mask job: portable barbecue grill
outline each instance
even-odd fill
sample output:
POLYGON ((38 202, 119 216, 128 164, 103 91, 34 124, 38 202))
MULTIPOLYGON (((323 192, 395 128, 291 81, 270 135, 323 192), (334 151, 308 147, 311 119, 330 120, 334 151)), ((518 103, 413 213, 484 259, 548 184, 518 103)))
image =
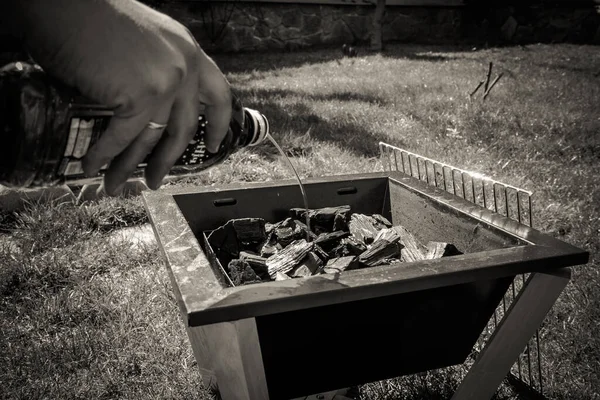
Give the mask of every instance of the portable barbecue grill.
POLYGON ((424 243, 431 241, 452 242, 466 254, 438 259, 396 264, 288 280, 233 287, 216 264, 205 234, 234 218, 256 217, 274 222, 286 217, 289 208, 304 207, 299 189, 293 180, 188 189, 172 189, 143 193, 145 204, 167 266, 192 348, 206 385, 218 388, 223 399, 290 399, 359 384, 464 363, 475 349, 477 357, 455 394, 454 399, 490 399, 507 374, 542 391, 542 378, 537 329, 571 277, 569 267, 587 263, 589 253, 532 229, 531 193, 382 143, 380 149, 385 172, 308 179, 304 182, 311 209, 349 204, 354 212, 383 215, 394 223, 400 223, 424 243))

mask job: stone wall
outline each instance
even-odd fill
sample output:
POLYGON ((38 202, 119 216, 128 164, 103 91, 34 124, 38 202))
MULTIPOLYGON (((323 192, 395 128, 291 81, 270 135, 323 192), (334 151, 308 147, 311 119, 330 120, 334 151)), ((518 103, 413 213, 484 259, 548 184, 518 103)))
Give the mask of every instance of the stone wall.
MULTIPOLYGON (((199 5, 167 4, 160 9, 186 25, 205 49, 212 51, 229 52, 266 50, 270 49, 291 50, 309 47, 347 43, 356 44, 368 43, 371 29, 374 6, 347 6, 304 4, 252 3, 238 2, 229 4, 216 3, 199 5), (212 14, 214 23, 210 23, 212 14)), ((387 7, 384 40, 438 43, 459 40, 460 9, 454 8, 387 7)))
MULTIPOLYGON (((278 50, 293 50, 312 47, 339 45, 346 43, 367 47, 370 40, 374 5, 301 4, 236 0, 214 2, 201 0, 141 0, 170 15, 187 26, 204 48, 210 52, 228 52, 278 50)), ((512 1, 513 5, 508 4, 512 0, 464 0, 464 6, 387 6, 384 21, 383 35, 384 43, 399 42, 429 44, 477 43, 498 44, 555 43, 566 42, 584 44, 600 44, 600 6, 594 6, 593 2, 574 0, 553 0, 552 5, 545 0, 532 0, 512 1)), ((0 27, 0 64, 4 65, 21 46, 0 27)), ((458 4, 456 0, 450 0, 450 4, 458 4)))
MULTIPOLYGON (((212 52, 228 52, 278 50, 292 50, 317 46, 338 45, 345 43, 364 45, 369 44, 374 6, 367 6, 272 3, 233 1, 228 3, 216 2, 162 3, 158 8, 186 25, 206 50, 212 52)), ((439 44, 473 42, 486 42, 490 44, 548 42, 600 43, 600 16, 595 8, 590 6, 566 7, 537 5, 521 6, 490 5, 486 1, 461 7, 439 7, 387 6, 383 31, 384 42, 402 42, 439 44)))
POLYGON ((600 8, 583 2, 575 3, 560 2, 550 5, 542 3, 525 5, 511 5, 490 7, 483 1, 464 8, 463 17, 464 37, 479 37, 493 43, 557 43, 600 44, 600 8))

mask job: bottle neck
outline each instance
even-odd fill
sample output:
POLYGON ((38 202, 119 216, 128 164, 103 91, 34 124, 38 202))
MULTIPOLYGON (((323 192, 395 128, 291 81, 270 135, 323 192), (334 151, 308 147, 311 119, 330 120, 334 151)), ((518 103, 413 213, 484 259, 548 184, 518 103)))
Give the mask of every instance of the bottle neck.
POLYGON ((268 121, 265 116, 256 110, 248 108, 244 108, 245 113, 245 122, 246 128, 248 132, 248 139, 245 145, 250 146, 254 146, 259 144, 263 142, 266 138, 269 133, 269 125, 268 121))

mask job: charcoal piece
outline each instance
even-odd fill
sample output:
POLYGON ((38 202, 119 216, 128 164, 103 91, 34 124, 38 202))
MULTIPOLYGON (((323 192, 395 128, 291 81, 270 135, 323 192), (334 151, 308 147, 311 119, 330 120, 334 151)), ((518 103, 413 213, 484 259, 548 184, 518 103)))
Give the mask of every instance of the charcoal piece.
POLYGON ((294 233, 293 228, 289 227, 280 227, 275 229, 276 241, 284 247, 291 243, 294 239, 294 233))
POLYGON ((463 254, 452 244, 441 242, 436 242, 430 241, 427 245, 427 254, 425 255, 425 259, 433 259, 463 254))
POLYGON ((392 258, 385 258, 379 261, 372 266, 387 265, 391 265, 397 263, 401 263, 401 260, 396 257, 392 258))
POLYGON ((311 272, 309 267, 305 265, 300 265, 289 275, 293 278, 303 277, 307 277, 313 275, 313 273, 311 272))
POLYGON ((297 267, 312 249, 314 243, 301 239, 293 242, 273 256, 267 258, 266 262, 269 274, 273 279, 277 272, 287 273, 297 267))
POLYGON ((266 222, 265 225, 265 232, 268 238, 273 233, 276 228, 280 226, 280 222, 278 223, 272 223, 266 222))
POLYGON ((350 234, 349 232, 339 231, 335 231, 330 233, 323 233, 318 236, 314 241, 314 243, 320 246, 324 251, 329 251, 337 246, 341 243, 341 240, 349 236, 350 234))
POLYGON ((349 231, 348 224, 350 217, 350 213, 348 209, 348 212, 339 212, 335 214, 332 230, 333 231, 349 231))
POLYGON ((323 269, 323 272, 330 274, 335 273, 339 273, 344 271, 358 268, 358 262, 356 256, 344 256, 346 257, 341 257, 330 259, 323 269))
POLYGON ((266 264, 266 258, 258 255, 243 251, 241 251, 239 257, 240 260, 246 261, 255 272, 261 279, 269 279, 268 270, 266 264))
POLYGON ((264 243, 260 249, 260 253, 259 251, 261 257, 267 258, 275 254, 283 248, 279 243, 275 242, 268 242, 268 241, 264 243))
POLYGON ((400 236, 400 242, 403 247, 401 251, 401 261, 406 262, 411 262, 415 261, 424 260, 427 252, 427 248, 414 237, 407 229, 400 225, 396 225, 390 229, 392 229, 397 232, 400 236))
POLYGON ((232 222, 239 242, 246 243, 250 242, 251 243, 263 242, 267 237, 265 226, 265 220, 261 218, 242 218, 238 219, 233 219, 232 222))
POLYGON ((396 242, 400 240, 400 235, 397 230, 395 230, 390 228, 386 228, 381 230, 380 230, 375 237, 375 242, 379 239, 384 239, 391 242, 396 242))
POLYGON ((379 214, 372 214, 371 217, 375 219, 380 225, 383 228, 388 228, 392 227, 392 223, 386 218, 379 214))
MULTIPOLYGON (((307 254, 307 255, 303 261, 302 260, 302 265, 303 265, 307 266, 312 273, 315 273, 324 263, 322 259, 313 251, 312 251, 307 254)), ((314 250, 314 245, 313 248, 314 250)))
POLYGON ((379 239, 373 243, 369 249, 361 254, 358 258, 358 260, 360 263, 370 267, 378 265, 382 260, 395 257, 399 255, 402 247, 401 243, 395 242, 390 242, 384 239, 379 239))
POLYGON ((307 234, 311 241, 317 238, 317 235, 309 229, 305 223, 299 220, 294 220, 294 239, 299 239, 306 238, 307 234))
POLYGON ((284 273, 280 272, 276 272, 274 279, 276 281, 287 280, 292 279, 291 277, 284 273))
POLYGON ((349 226, 349 230, 352 235, 358 240, 362 242, 367 245, 373 242, 375 237, 379 231, 381 226, 373 217, 362 214, 355 213, 351 215, 349 226))
POLYGON ((292 230, 295 226, 294 219, 293 219, 289 217, 280 222, 279 228, 280 227, 288 228, 292 228, 292 230))
MULTIPOLYGON (((310 222, 310 227, 312 231, 316 233, 327 232, 332 232, 336 215, 341 215, 337 218, 347 218, 350 213, 351 209, 349 205, 342 205, 344 206, 331 207, 327 207, 316 209, 309 209, 308 214, 310 222)), ((302 208, 293 208, 289 210, 292 217, 299 220, 306 220, 306 209, 302 208)))
POLYGON ((231 259, 238 258, 240 249, 235 229, 232 220, 212 231, 207 237, 208 241, 216 256, 221 260, 227 260, 224 264, 226 265, 231 259))
POLYGON ((350 237, 343 239, 342 244, 345 245, 349 255, 359 255, 366 250, 367 250, 367 246, 363 243, 358 241, 355 238, 351 237, 350 237))
POLYGON ((329 259, 330 258, 329 254, 318 245, 313 242, 313 252, 320 258, 323 263, 326 263, 329 259))
MULTIPOLYGON (((289 211, 290 215, 293 219, 300 220, 305 220, 306 218, 306 214, 307 210, 304 208, 291 208, 289 211)), ((312 210, 308 208, 309 215, 312 210)))
POLYGON ((338 246, 329 252, 332 257, 339 257, 353 255, 357 256, 367 250, 367 247, 364 243, 360 242, 352 236, 342 239, 339 246, 338 246))
POLYGON ((322 260, 313 252, 309 252, 306 256, 296 268, 289 275, 293 277, 303 277, 310 276, 316 273, 317 271, 323 264, 322 260))
POLYGON ((235 286, 243 285, 262 282, 262 281, 251 267, 247 261, 237 259, 229 262, 228 267, 228 273, 231 280, 235 286))

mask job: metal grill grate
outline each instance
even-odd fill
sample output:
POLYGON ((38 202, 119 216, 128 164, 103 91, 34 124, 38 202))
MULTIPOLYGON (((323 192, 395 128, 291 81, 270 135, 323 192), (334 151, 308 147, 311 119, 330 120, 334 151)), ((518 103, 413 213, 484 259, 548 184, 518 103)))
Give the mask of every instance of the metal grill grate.
MULTIPOLYGON (((466 171, 441 162, 424 157, 385 143, 379 142, 380 156, 385 171, 397 171, 426 182, 430 185, 446 191, 475 204, 519 222, 532 228, 532 192, 505 184, 475 172, 466 171)), ((524 389, 535 395, 543 398, 542 350, 538 331, 528 344, 511 369, 507 380, 513 385, 524 389)), ((525 283, 528 275, 521 275, 513 280, 502 301, 478 340, 474 350, 474 355, 480 351, 495 329, 525 283)))

